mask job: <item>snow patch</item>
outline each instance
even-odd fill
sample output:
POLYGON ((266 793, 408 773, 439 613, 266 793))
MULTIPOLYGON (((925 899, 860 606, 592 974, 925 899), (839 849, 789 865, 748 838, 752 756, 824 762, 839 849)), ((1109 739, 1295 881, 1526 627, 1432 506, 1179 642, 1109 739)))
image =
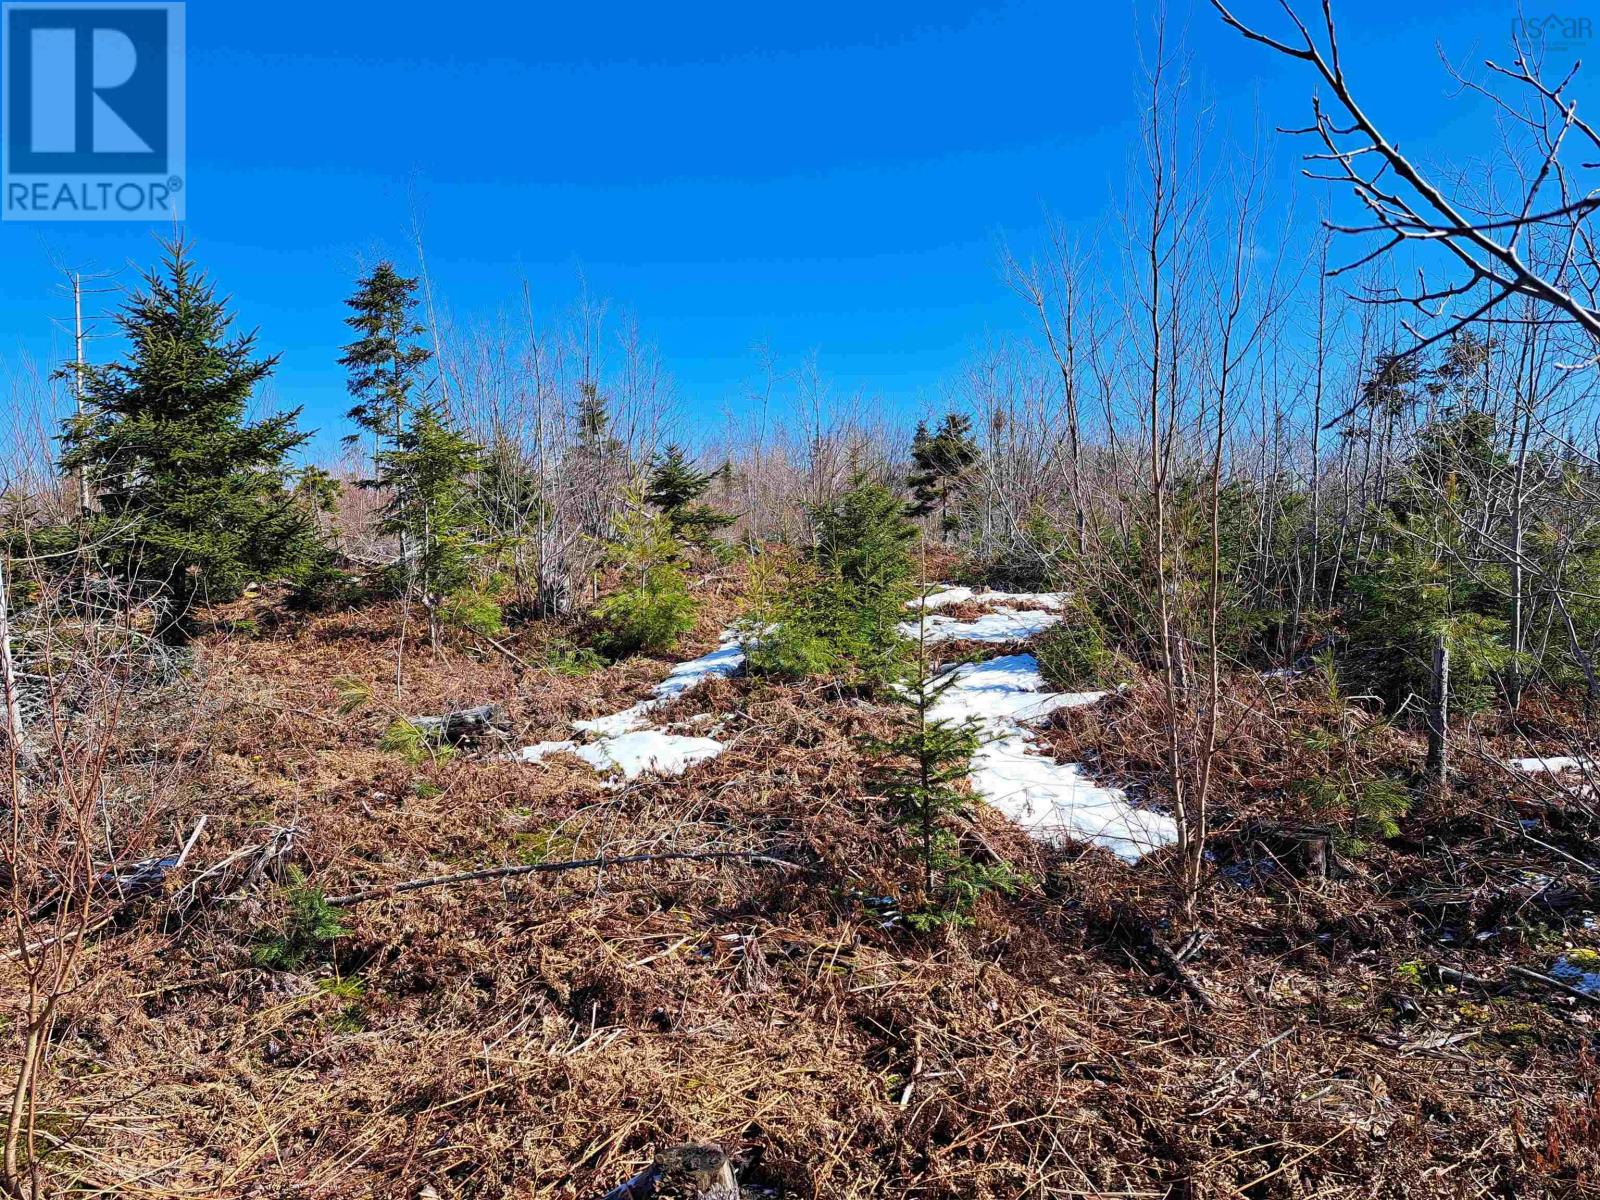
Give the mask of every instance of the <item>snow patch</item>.
POLYGON ((725 630, 717 650, 677 665, 652 690, 652 697, 606 716, 572 722, 573 729, 595 739, 584 744, 574 740, 543 742, 520 749, 508 756, 518 762, 538 763, 554 753, 573 753, 600 771, 619 770, 630 780, 645 772, 668 775, 680 774, 689 766, 715 757, 723 751, 722 744, 711 738, 678 736, 650 725, 649 713, 684 695, 708 679, 733 677, 744 668, 746 657, 737 632, 725 630))
POLYGON ((676 699, 708 679, 734 677, 744 668, 746 656, 738 634, 730 630, 724 632, 718 649, 700 657, 680 664, 672 669, 664 680, 653 689, 654 696, 661 702, 676 699))
POLYGON ((579 744, 571 739, 561 741, 547 741, 524 747, 511 753, 508 757, 515 761, 526 763, 538 763, 551 754, 574 752, 579 744))
MULTIPOLYGON (((936 615, 923 618, 926 625, 926 640, 930 643, 960 640, 988 643, 1000 643, 1022 640, 1038 635, 1062 620, 1061 616, 1052 612, 1031 611, 1021 612, 1011 607, 1002 607, 991 613, 967 621, 936 615)), ((923 621, 906 621, 897 626, 901 635, 916 641, 921 635, 923 621)))
POLYGON ((986 590, 977 590, 961 586, 954 586, 933 592, 920 599, 912 599, 906 607, 932 609, 964 603, 1030 605, 1036 608, 1059 610, 1064 606, 1067 596, 1066 592, 1014 593, 986 590))
POLYGON ((710 738, 674 735, 655 729, 645 729, 599 740, 576 748, 573 752, 598 770, 619 769, 629 780, 645 772, 666 775, 679 775, 691 765, 717 757, 725 749, 720 742, 710 738))
POLYGON ((571 726, 578 731, 602 737, 615 737, 642 729, 648 725, 647 714, 662 702, 653 700, 637 703, 616 713, 597 718, 573 721, 571 726))
POLYGON ((1586 770, 1593 767, 1593 763, 1590 759, 1567 756, 1555 756, 1512 759, 1509 764, 1515 770, 1527 773, 1557 773, 1572 770, 1586 770))
POLYGON ((942 677, 950 682, 929 713, 934 719, 976 721, 982 742, 973 759, 971 781, 978 794, 1034 836, 1046 841, 1077 840, 1105 847, 1129 863, 1177 839, 1176 825, 1169 817, 1133 806, 1123 790, 1095 785, 1078 764, 1061 764, 1034 748, 1034 739, 1024 726, 1062 708, 1095 703, 1107 692, 1048 693, 1034 655, 1019 654, 958 666, 942 677))

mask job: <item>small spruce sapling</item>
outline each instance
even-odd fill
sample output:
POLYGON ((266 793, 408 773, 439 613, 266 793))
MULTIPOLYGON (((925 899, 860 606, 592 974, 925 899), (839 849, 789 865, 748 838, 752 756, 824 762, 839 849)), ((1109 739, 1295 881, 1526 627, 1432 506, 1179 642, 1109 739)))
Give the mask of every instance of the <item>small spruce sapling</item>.
POLYGON ((327 902, 324 892, 307 884, 304 873, 297 868, 291 868, 284 894, 288 904, 288 912, 281 927, 262 936, 251 957, 256 966, 279 971, 297 971, 329 950, 335 940, 348 935, 349 929, 343 924, 341 911, 327 902))
POLYGON ((639 489, 627 493, 625 511, 616 523, 617 535, 606 547, 609 558, 623 569, 624 588, 595 607, 594 615, 603 627, 599 648, 614 658, 641 651, 660 652, 671 649, 682 635, 693 628, 698 607, 677 561, 678 549, 667 517, 650 511, 639 489))
MULTIPOLYGON (((467 587, 478 548, 476 536, 482 527, 470 480, 480 464, 481 447, 452 426, 440 410, 430 405, 417 408, 391 446, 379 453, 377 486, 387 489, 390 499, 383 510, 379 530, 398 536, 407 550, 404 573, 408 589, 416 588, 429 615, 430 633, 437 649, 440 624, 456 610, 445 607, 447 600, 467 587)), ((479 602, 472 626, 499 628, 498 612, 490 619, 479 602)))
POLYGON ((1329 707, 1336 713, 1336 727, 1329 730, 1312 730, 1301 736, 1305 749, 1326 755, 1329 765, 1325 773, 1312 775, 1298 783, 1297 790, 1315 815, 1332 823, 1334 843, 1340 853, 1353 857, 1366 853, 1372 841, 1394 838, 1401 832, 1399 821, 1410 811, 1411 795, 1402 783, 1387 777, 1363 778, 1355 744, 1359 731, 1349 718, 1349 710, 1332 651, 1324 651, 1316 661, 1329 707))
POLYGON ((733 522, 734 516, 716 509, 700 500, 717 477, 717 473, 701 471, 691 464, 682 448, 674 444, 668 446, 652 463, 645 498, 667 518, 673 537, 689 545, 705 547, 711 544, 715 533, 733 522))
POLYGON ((933 716, 939 701, 955 681, 951 674, 935 675, 930 671, 926 635, 926 609, 919 626, 915 677, 893 690, 896 700, 910 711, 910 718, 900 736, 873 744, 885 760, 880 789, 894 807, 895 820, 913 836, 920 873, 921 903, 914 908, 907 906, 905 919, 911 927, 923 933, 942 925, 969 925, 973 907, 982 894, 993 889, 1010 895, 1019 881, 1005 865, 983 866, 966 855, 951 823, 969 806, 970 798, 957 786, 970 775, 971 761, 980 744, 980 728, 972 719, 954 720, 933 716))
POLYGON ((831 502, 810 508, 816 543, 806 561, 780 564, 776 588, 770 587, 756 617, 764 629, 749 654, 752 673, 796 677, 825 674, 847 675, 853 684, 875 688, 898 677, 904 669, 906 641, 897 630, 912 594, 916 567, 908 548, 917 533, 905 516, 903 501, 882 485, 858 476, 850 488, 831 502))

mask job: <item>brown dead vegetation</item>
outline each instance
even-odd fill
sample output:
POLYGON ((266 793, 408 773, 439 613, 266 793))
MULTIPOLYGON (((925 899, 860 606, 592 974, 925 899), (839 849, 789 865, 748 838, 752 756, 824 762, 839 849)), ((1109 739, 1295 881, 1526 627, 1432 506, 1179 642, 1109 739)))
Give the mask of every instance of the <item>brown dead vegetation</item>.
MULTIPOLYGON (((1594 877, 1524 838, 1504 771, 1468 763, 1451 798, 1424 798, 1394 838, 1310 878, 1282 831, 1307 822, 1291 784, 1319 764, 1303 735, 1336 719, 1312 680, 1235 679, 1240 718, 1228 731, 1211 883, 1194 933, 1170 925, 1179 894, 1164 854, 1131 869, 1096 849, 1039 846, 989 810, 970 814, 971 847, 1028 875, 1020 895, 986 900, 972 929, 919 938, 895 921, 903 836, 872 801, 858 740, 888 732, 890 712, 823 687, 716 680, 667 709, 664 720, 713 713, 727 752, 673 780, 647 776, 614 790, 575 759, 529 767, 474 753, 414 766, 376 747, 389 717, 493 699, 509 707, 518 743, 563 736, 570 719, 612 711, 645 695, 667 664, 641 658, 580 678, 537 668, 550 629, 532 625, 505 640, 512 656, 466 636, 439 657, 408 649, 403 700, 392 700, 398 613, 385 607, 300 620, 256 602, 263 635, 208 639, 190 697, 150 716, 142 735, 184 769, 158 803, 173 830, 209 817, 189 874, 286 829, 295 835, 262 884, 177 911, 160 897, 142 900, 87 948, 93 968, 62 1005, 44 1131, 54 1176, 76 1194, 138 1196, 589 1197, 628 1177, 665 1144, 705 1140, 739 1152, 745 1185, 822 1197, 1594 1195, 1594 1068, 1574 1065, 1591 1037, 1597 1006, 1504 973, 1507 956, 1536 967, 1594 900, 1594 877), (329 894, 488 865, 708 849, 765 851, 796 866, 677 862, 519 877, 378 899, 350 910, 332 954, 294 974, 253 966, 252 947, 281 920, 287 866, 329 894), (337 679, 369 685, 371 705, 341 713, 337 679)), ((1095 708, 1063 711, 1040 740, 1159 805, 1161 690, 1141 683, 1095 708)), ((1374 728, 1367 761, 1401 773, 1421 762, 1414 736, 1374 728)), ((713 586, 689 653, 710 647, 737 603, 729 581, 713 586)), ((1579 827, 1542 814, 1539 838, 1568 848, 1579 827)))

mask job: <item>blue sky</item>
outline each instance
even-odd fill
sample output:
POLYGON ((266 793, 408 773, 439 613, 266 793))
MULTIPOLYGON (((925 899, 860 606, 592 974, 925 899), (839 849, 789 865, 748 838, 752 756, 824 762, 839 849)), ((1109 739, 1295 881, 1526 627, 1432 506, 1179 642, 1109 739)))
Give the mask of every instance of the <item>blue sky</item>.
MULTIPOLYGON (((909 416, 940 401, 942 389, 986 342, 1029 331, 1028 315, 998 279, 998 244, 1034 245, 1046 208, 1086 232, 1110 215, 1136 144, 1140 36, 1149 34, 1151 7, 1042 0, 985 3, 627 4, 555 5, 192 0, 188 6, 188 228, 200 259, 281 363, 270 398, 303 406, 324 447, 336 442, 347 403, 338 358, 345 298, 362 263, 388 253, 409 267, 412 214, 420 218, 436 292, 458 323, 518 309, 524 279, 540 314, 555 314, 586 287, 632 315, 663 354, 690 420, 717 420, 759 374, 758 344, 791 366, 812 353, 838 393, 862 392, 909 416)), ((1514 7, 1499 2, 1452 5, 1448 15, 1365 1, 1338 5, 1348 67, 1378 120, 1415 153, 1460 159, 1474 145, 1483 110, 1451 99, 1434 43, 1461 59, 1502 56, 1514 7)), ((132 274, 155 257, 155 227, 120 223, 0 223, 0 376, 70 357, 70 343, 49 318, 71 316, 55 264, 132 274)), ((1173 0, 1170 19, 1193 53, 1197 89, 1215 105, 1216 127, 1246 141, 1258 110, 1268 126, 1303 123, 1311 83, 1303 72, 1224 29, 1206 5, 1173 0)), ((1297 183, 1295 148, 1276 139, 1275 185, 1310 217, 1318 189, 1297 183)), ((1235 10, 1271 23, 1276 5, 1240 2, 1235 10)))

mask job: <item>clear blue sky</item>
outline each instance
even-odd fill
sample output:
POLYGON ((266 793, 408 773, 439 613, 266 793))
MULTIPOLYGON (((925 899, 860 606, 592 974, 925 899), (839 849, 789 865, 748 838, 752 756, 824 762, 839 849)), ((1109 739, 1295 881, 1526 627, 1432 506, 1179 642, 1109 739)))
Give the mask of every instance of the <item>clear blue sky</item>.
MULTIPOLYGON (((1087 230, 1108 214, 1135 145, 1139 36, 1149 31, 1151 7, 1045 0, 981 3, 593 4, 191 0, 188 6, 188 225, 200 259, 281 361, 271 399, 301 406, 327 446, 343 431, 342 303, 361 264, 387 252, 409 267, 412 211, 420 217, 436 291, 458 322, 518 308, 523 278, 544 314, 570 304, 580 284, 635 316, 674 374, 687 412, 718 416, 757 374, 757 343, 792 364, 813 351, 838 392, 864 392, 910 414, 930 403, 984 342, 1029 328, 995 268, 1001 237, 1026 249, 1038 236, 1046 207, 1087 230)), ((1453 4, 1447 14, 1367 1, 1338 4, 1348 66, 1376 114, 1414 152, 1460 157, 1480 123, 1450 100, 1434 42, 1459 58, 1502 57, 1514 7, 1503 3, 1453 4)), ((0 224, 0 384, 27 359, 52 364, 70 357, 70 343, 49 318, 71 316, 53 263, 94 270, 152 261, 156 228, 132 224, 0 224)), ((1173 0, 1171 25, 1183 30, 1219 126, 1245 140, 1258 105, 1268 125, 1304 123, 1310 82, 1300 70, 1223 29, 1206 4, 1173 0)), ((1278 186, 1288 189, 1298 171, 1293 146, 1277 146, 1278 186)), ((1276 6, 1240 0, 1237 10, 1271 22, 1276 6)), ((1299 187, 1308 218, 1318 192, 1299 187)))

